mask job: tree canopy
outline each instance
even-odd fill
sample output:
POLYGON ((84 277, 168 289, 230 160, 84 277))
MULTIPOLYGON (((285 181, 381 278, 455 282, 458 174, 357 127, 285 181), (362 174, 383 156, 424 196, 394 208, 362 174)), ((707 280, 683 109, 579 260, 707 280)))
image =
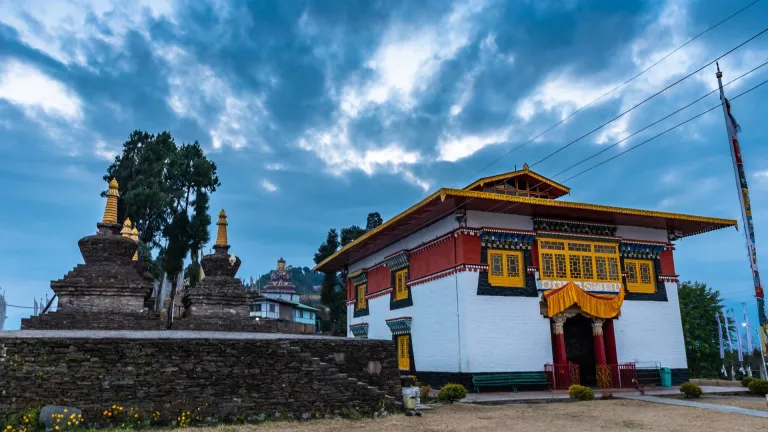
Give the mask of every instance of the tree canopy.
POLYGON ((685 343, 686 355, 690 373, 692 378, 709 377, 717 377, 722 364, 719 353, 719 342, 715 316, 723 307, 719 291, 708 287, 705 283, 687 281, 680 284, 678 291, 680 309, 685 343))

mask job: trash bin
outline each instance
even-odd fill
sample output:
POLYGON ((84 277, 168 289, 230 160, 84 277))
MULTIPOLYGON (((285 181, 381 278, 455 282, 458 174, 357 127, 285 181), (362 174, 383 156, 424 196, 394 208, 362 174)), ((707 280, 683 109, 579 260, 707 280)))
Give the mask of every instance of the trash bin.
POLYGON ((664 387, 671 387, 671 369, 667 367, 661 367, 660 370, 661 386, 664 387))

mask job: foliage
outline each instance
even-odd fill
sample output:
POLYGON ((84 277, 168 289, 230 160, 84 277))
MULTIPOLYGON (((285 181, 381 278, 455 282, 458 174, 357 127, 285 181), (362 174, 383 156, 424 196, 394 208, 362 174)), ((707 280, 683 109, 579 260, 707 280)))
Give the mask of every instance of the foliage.
POLYGON ((3 432, 29 432, 37 429, 40 410, 38 409, 33 409, 20 413, 8 415, 5 420, 5 424, 2 429, 3 432))
POLYGON ((438 397, 441 401, 449 402, 453 403, 454 402, 462 399, 467 396, 467 390, 463 385, 459 384, 449 383, 442 387, 439 392, 438 397))
POLYGON ((583 386, 575 384, 569 387, 568 392, 570 398, 575 399, 582 401, 589 401, 594 400, 594 392, 588 387, 583 386))
POLYGON ((365 231, 369 231, 379 226, 383 223, 383 219, 382 218, 378 212, 374 212, 368 214, 366 226, 365 231))
POLYGON ((420 400, 423 402, 421 403, 426 402, 430 400, 431 398, 430 392, 432 391, 432 387, 428 385, 420 385, 420 400))
POLYGON ((764 395, 768 394, 768 380, 754 379, 749 382, 748 387, 751 392, 760 395, 764 395))
MULTIPOLYGON (((322 286, 323 276, 324 276, 322 272, 314 272, 308 267, 291 267, 291 278, 296 287, 296 291, 301 294, 317 293, 314 287, 318 286, 322 286)), ((258 287, 264 288, 269 282, 269 273, 261 275, 256 283, 258 287)))
POLYGON ((741 381, 742 386, 744 387, 748 387, 750 382, 756 378, 745 376, 741 381))
POLYGON ((680 284, 678 291, 680 310, 685 342, 686 355, 689 367, 691 378, 712 377, 717 376, 722 363, 719 354, 718 336, 715 315, 722 307, 722 299, 718 290, 711 289, 704 283, 687 281, 680 284))
MULTIPOLYGON (((323 278, 321 293, 321 303, 329 308, 329 319, 321 323, 321 331, 328 332, 334 335, 346 335, 346 294, 339 283, 335 272, 325 272, 323 278)), ((334 229, 329 229, 327 236, 326 241, 322 243, 314 257, 314 262, 318 264, 335 253, 340 246, 337 231, 334 229)))
POLYGON ((680 387, 680 392, 684 394, 686 398, 699 398, 703 393, 702 389, 696 384, 689 382, 685 382, 680 387))
POLYGON ((341 243, 341 247, 344 247, 358 238, 364 234, 365 234, 366 230, 356 225, 351 226, 346 228, 342 228, 340 237, 341 243))
POLYGON ((177 418, 179 428, 186 428, 195 423, 201 421, 201 412, 200 408, 195 409, 197 410, 191 411, 182 411, 177 418))

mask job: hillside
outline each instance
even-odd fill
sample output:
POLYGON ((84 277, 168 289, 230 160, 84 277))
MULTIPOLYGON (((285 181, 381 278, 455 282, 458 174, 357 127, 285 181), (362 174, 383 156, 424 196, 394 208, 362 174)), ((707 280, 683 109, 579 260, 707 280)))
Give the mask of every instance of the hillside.
MULTIPOLYGON (((301 294, 319 294, 323 278, 323 274, 319 272, 312 272, 310 268, 306 267, 292 267, 291 272, 292 280, 296 287, 297 292, 301 294)), ((269 283, 269 274, 267 273, 259 277, 258 282, 255 282, 257 286, 263 288, 269 283)))

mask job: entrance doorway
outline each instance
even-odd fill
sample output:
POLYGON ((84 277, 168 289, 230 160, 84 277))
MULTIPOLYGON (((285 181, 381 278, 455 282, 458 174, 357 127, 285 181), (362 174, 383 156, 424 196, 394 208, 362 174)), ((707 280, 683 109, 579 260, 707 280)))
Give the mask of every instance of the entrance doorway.
POLYGON ((597 386, 595 362, 595 354, 593 341, 592 320, 580 314, 576 315, 566 320, 563 327, 566 350, 566 356, 568 363, 579 364, 580 378, 581 384, 587 386, 597 386))

